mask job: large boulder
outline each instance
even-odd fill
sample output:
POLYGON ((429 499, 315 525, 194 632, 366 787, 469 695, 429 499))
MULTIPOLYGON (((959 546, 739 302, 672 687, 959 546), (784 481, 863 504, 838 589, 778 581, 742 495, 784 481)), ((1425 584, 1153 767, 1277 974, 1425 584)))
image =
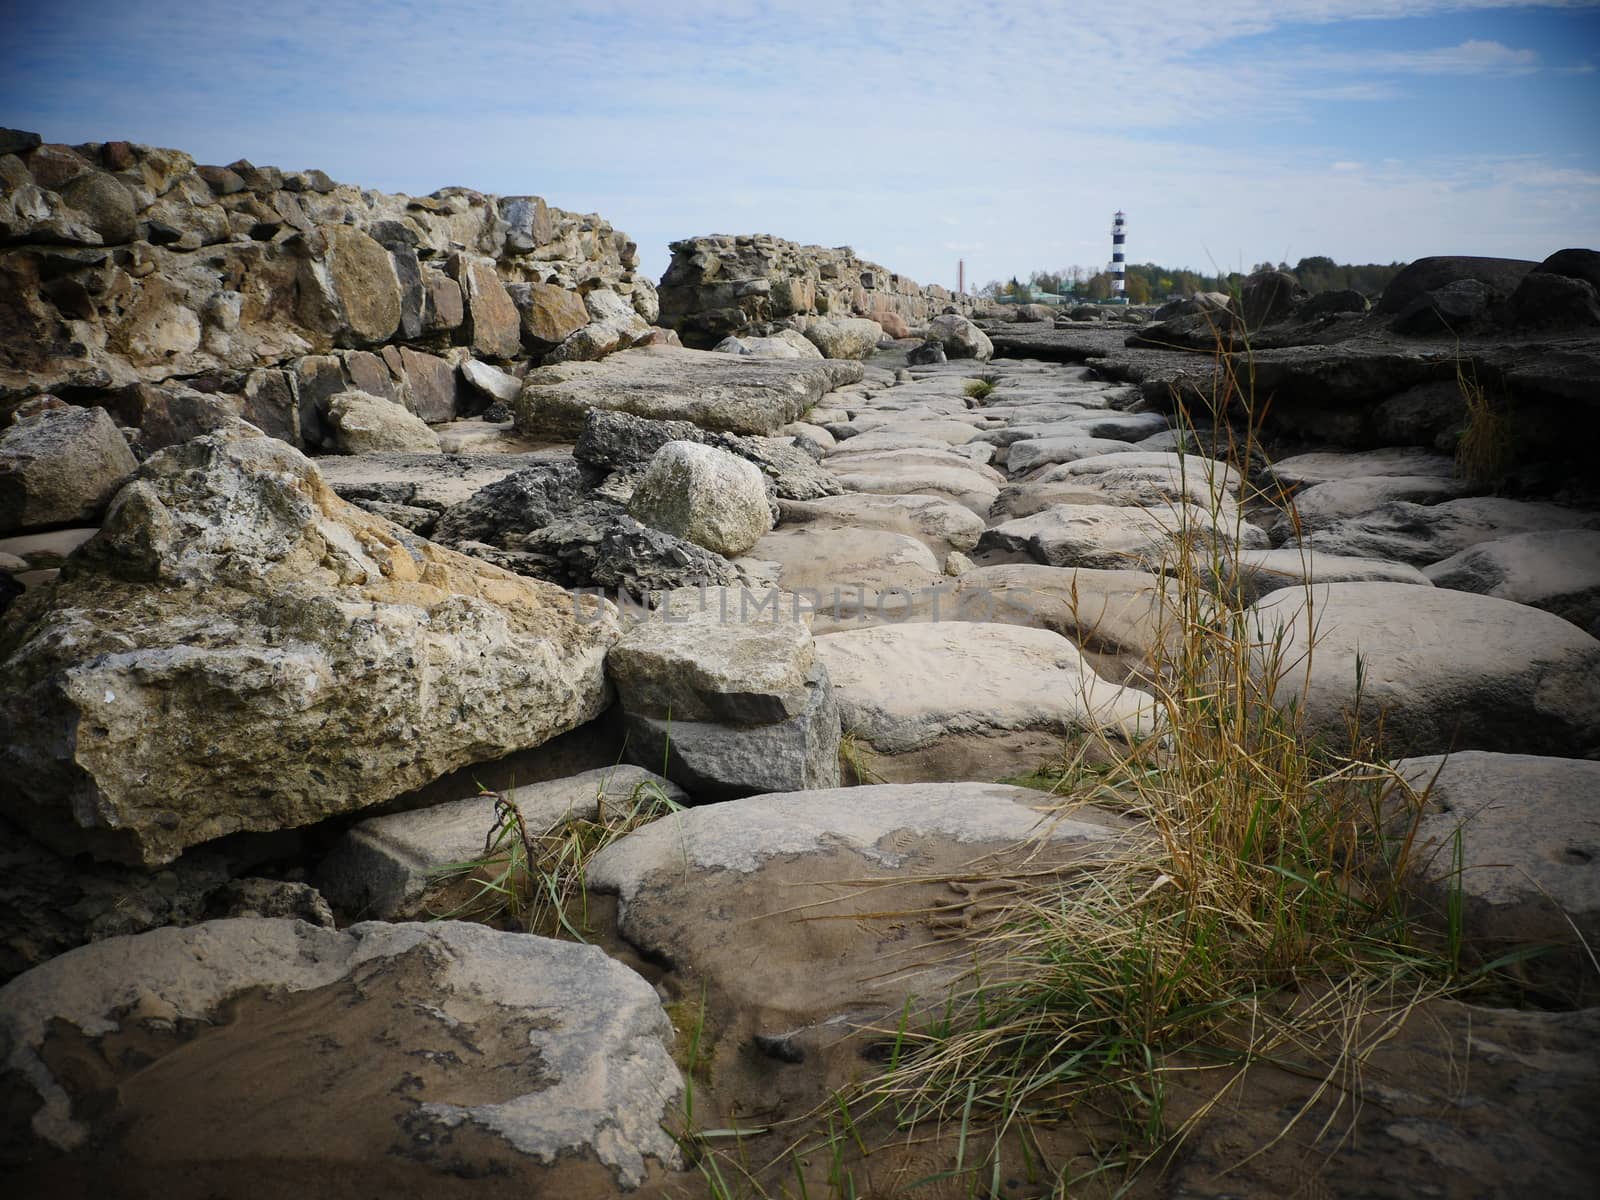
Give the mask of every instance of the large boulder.
POLYGON ((523 344, 535 350, 549 351, 589 323, 589 315, 581 297, 575 292, 554 284, 536 283, 513 283, 508 286, 508 291, 519 312, 523 344))
POLYGON ((95 518, 138 464, 121 433, 104 408, 46 408, 0 433, 0 534, 59 524, 80 523, 95 518))
POLYGON ((884 329, 877 321, 860 318, 828 318, 808 321, 803 335, 821 351, 822 356, 829 359, 865 359, 875 352, 878 343, 884 336, 884 329))
POLYGON ((1389 283, 1376 307, 1380 314, 1399 315, 1415 303, 1426 300, 1426 294, 1462 280, 1471 280, 1482 285, 1493 299, 1509 296, 1536 264, 1531 261, 1461 256, 1434 256, 1416 260, 1400 271, 1389 283))
POLYGON ((1277 701, 1300 706, 1309 732, 1340 741, 1348 736, 1348 720, 1357 714, 1369 734, 1381 729, 1384 746, 1399 753, 1428 754, 1465 749, 1585 756, 1600 752, 1600 641, 1553 614, 1488 596, 1391 582, 1348 582, 1282 589, 1267 595, 1253 607, 1262 635, 1260 675, 1272 669, 1269 648, 1282 636, 1277 701))
POLYGON ((927 323, 925 334, 927 338, 941 343, 948 358, 988 360, 993 357, 994 347, 988 336, 972 322, 961 316, 951 313, 936 317, 927 323))
POLYGON ((762 358, 815 360, 825 357, 856 357, 847 355, 824 355, 821 349, 804 335, 792 329, 782 329, 772 336, 764 337, 739 337, 729 336, 712 348, 715 352, 762 358))
POLYGON ((694 442, 669 442, 654 454, 633 492, 628 511, 637 520, 728 557, 735 557, 749 550, 772 528, 773 519, 761 473, 754 465, 726 451, 694 442))
POLYGON ((628 412, 653 419, 684 419, 710 430, 767 435, 798 417, 827 392, 863 378, 860 364, 840 361, 796 362, 741 357, 667 346, 653 346, 616 353, 599 362, 569 362, 530 371, 516 405, 517 430, 526 434, 551 438, 577 437, 587 412, 596 408, 628 412))
POLYGON ((70 1195, 107 1187, 127 1195, 295 1197, 348 1188, 392 1195, 449 1195, 464 1178, 534 1196, 613 1194, 637 1187, 679 1165, 678 1149, 665 1127, 683 1083, 671 1056, 672 1028, 651 985, 597 948, 461 923, 360 924, 342 932, 284 919, 235 919, 102 941, 53 959, 0 989, 0 1094, 12 1119, 0 1139, 0 1166, 23 1195, 70 1195))
POLYGON ((1329 522, 1285 544, 1329 554, 1379 558, 1422 566, 1439 562, 1480 543, 1522 533, 1551 532, 1600 528, 1600 513, 1543 502, 1487 497, 1466 497, 1427 505, 1404 502, 1389 503, 1362 514, 1329 522))
POLYGON ((507 359, 517 355, 522 348, 522 317, 490 261, 457 254, 449 262, 450 273, 460 287, 465 305, 465 330, 474 353, 490 358, 507 359))
POLYGON ((379 803, 466 764, 537 745, 596 716, 611 700, 602 660, 618 629, 610 607, 493 568, 417 538, 336 498, 310 461, 276 439, 211 435, 154 455, 115 500, 100 535, 81 549, 56 587, 14 605, 0 625, 0 670, 9 682, 0 702, 0 768, 16 785, 5 791, 5 811, 57 849, 147 865, 169 861, 188 846, 236 831, 283 829, 379 803))

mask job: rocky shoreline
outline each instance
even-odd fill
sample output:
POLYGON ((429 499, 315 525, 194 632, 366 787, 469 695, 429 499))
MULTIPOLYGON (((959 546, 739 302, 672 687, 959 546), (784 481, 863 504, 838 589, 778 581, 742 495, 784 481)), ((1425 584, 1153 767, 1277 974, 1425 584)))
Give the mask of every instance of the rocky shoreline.
MULTIPOLYGON (((1600 1009, 1600 488, 1589 451, 1600 432, 1600 252, 1565 249, 1545 260, 1419 259, 1380 296, 1299 293, 1291 277, 1253 276, 1239 297, 1197 295, 1159 309, 1005 310, 921 286, 853 255, 756 235, 679 241, 660 288, 637 273, 637 248, 601 218, 455 188, 415 198, 124 143, 67 147, 0 130, 0 979, 0 1166, 31 1194, 203 1195, 378 1190, 400 1195, 711 1195, 685 1125, 747 1132, 753 1186, 833 1195, 828 1152, 786 1150, 818 1107, 883 1065, 897 1020, 923 1019, 964 978, 1026 879, 1093 877, 1147 837, 1148 814, 1104 797, 1062 816, 1034 774, 1070 746, 1158 746, 1176 613, 1236 613, 1298 666, 1279 688, 1306 737, 1336 741, 1358 719, 1393 773, 1426 796, 1403 889, 1419 922, 1479 963, 1509 955, 1517 994, 1431 993, 1349 1014, 1366 1082, 1345 1094, 1265 1053, 1213 1111, 1196 1062, 1173 1050, 1172 1122, 1197 1119, 1161 1169, 1129 1178, 1130 1195, 1216 1197, 1312 1187, 1331 1195, 1588 1194, 1600 1009), (558 846, 577 856, 548 879, 578 905, 536 932, 505 904, 481 919, 488 860, 532 863, 558 846), (1206 546, 1202 606, 1173 554, 1206 546), (1229 458, 1252 414, 1261 441, 1229 458)), ((965 1120, 905 1135, 880 1119, 849 1162, 893 1187, 937 1174, 962 1195, 965 1120)), ((1003 1193, 1038 1196, 1097 1163, 1108 1131, 1087 1113, 1037 1136, 1055 1173, 1003 1193)), ((1307 978, 1262 1003, 1314 1009, 1338 988, 1307 978)))

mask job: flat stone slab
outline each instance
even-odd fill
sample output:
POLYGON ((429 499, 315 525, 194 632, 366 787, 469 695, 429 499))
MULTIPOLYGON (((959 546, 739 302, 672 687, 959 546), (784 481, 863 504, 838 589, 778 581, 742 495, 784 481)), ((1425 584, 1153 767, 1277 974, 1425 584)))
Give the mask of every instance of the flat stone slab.
POLYGON ((790 361, 739 356, 664 346, 653 346, 620 352, 595 362, 568 362, 529 371, 515 406, 517 428, 527 435, 556 439, 575 437, 582 429, 585 413, 594 408, 620 410, 651 419, 691 421, 703 428, 743 434, 770 435, 797 418, 828 391, 863 378, 861 364, 844 360, 790 361))
POLYGON ((1600 530, 1570 530, 1517 534, 1480 543, 1425 568, 1423 573, 1437 586, 1495 596, 1555 613, 1600 637, 1600 530))
POLYGON ((857 493, 804 501, 779 501, 780 527, 815 525, 821 529, 872 528, 916 537, 924 542, 937 558, 950 550, 969 550, 975 547, 984 528, 984 520, 965 506, 934 496, 880 496, 857 493))
MULTIPOLYGON (((1384 475, 1329 481, 1308 486, 1294 495, 1293 504, 1302 530, 1314 530, 1351 517, 1356 517, 1393 502, 1433 504, 1466 496, 1478 489, 1453 477, 1437 475, 1384 475)), ((1295 535, 1295 523, 1286 512, 1277 522, 1274 532, 1285 538, 1295 535)))
POLYGON ((227 1194, 252 1174, 270 1175, 274 1196, 368 1190, 398 1195, 441 1194, 462 1176, 490 1176, 529 1195, 577 1195, 636 1187, 680 1163, 675 1143, 662 1127, 683 1086, 670 1052, 672 1028, 650 984, 596 948, 458 923, 356 925, 342 932, 284 919, 236 919, 101 941, 53 959, 0 989, 0 1090, 17 1121, 0 1150, 8 1174, 25 1195, 85 1194, 76 1184, 112 1178, 135 1194, 167 1193, 159 1181, 181 1179, 190 1195, 227 1194))
POLYGON ((1054 436, 1011 442, 1008 447, 1006 461, 1007 470, 1015 477, 1043 466, 1070 462, 1106 454, 1127 452, 1133 448, 1129 442, 1118 440, 1078 435, 1070 436, 1054 436))
POLYGON ((1413 566, 1357 557, 1332 555, 1294 549, 1258 550, 1236 550, 1228 560, 1231 571, 1227 578, 1212 582, 1238 602, 1249 604, 1274 591, 1307 583, 1388 582, 1433 586, 1427 575, 1413 566))
MULTIPOLYGON (((938 622, 853 629, 817 637, 817 649, 833 681, 845 728, 881 756, 902 755, 950 741, 982 742, 1008 734, 1033 733, 1056 739, 1082 727, 1100 728, 1128 738, 1149 732, 1154 726, 1150 697, 1101 679, 1069 640, 1051 631, 1001 623, 938 622)), ((992 765, 991 779, 1010 772, 1017 765, 1008 749, 992 765)), ((967 769, 977 770, 982 754, 967 769)))
POLYGON ((971 966, 972 939, 1006 885, 975 882, 1027 860, 1035 870, 1079 863, 1117 847, 1128 823, 1110 815, 1087 813, 1057 822, 1036 810, 1041 793, 983 782, 827 789, 762 795, 689 810, 617 841, 593 858, 586 878, 591 888, 620 896, 619 927, 628 940, 711 990, 713 1006, 734 1012, 727 1038, 742 1054, 753 1043, 777 1048, 789 1061, 845 1037, 856 1020, 876 1021, 915 997, 914 1006, 937 1005, 956 974, 971 966), (965 891, 947 882, 951 876, 975 880, 965 891), (904 910, 901 918, 872 920, 887 910, 904 910))
POLYGON ((1591 947, 1600 944, 1600 761, 1467 751, 1400 760, 1395 766, 1417 792, 1428 788, 1426 808, 1416 834, 1416 866, 1409 883, 1428 907, 1435 924, 1445 928, 1452 896, 1460 896, 1463 930, 1484 960, 1536 945, 1557 949, 1518 966, 1517 973, 1530 985, 1564 1001, 1594 1002, 1600 985, 1579 937, 1591 947))
POLYGON ((470 499, 480 489, 503 479, 517 471, 569 453, 564 449, 552 449, 541 452, 506 454, 371 454, 355 456, 321 456, 314 460, 324 480, 344 499, 372 499, 441 511, 470 499))
POLYGON ((1433 451, 1418 447, 1392 447, 1362 452, 1316 452, 1292 456, 1276 461, 1268 471, 1284 487, 1297 487, 1337 480, 1346 480, 1372 476, 1429 476, 1455 478, 1455 461, 1433 451))
MULTIPOLYGON (((496 823, 497 794, 471 797, 418 810, 370 818, 352 827, 317 868, 318 887, 330 902, 346 913, 379 921, 422 916, 421 901, 443 867, 476 859, 484 853, 486 838, 496 823)), ((516 805, 530 831, 538 834, 572 819, 595 819, 602 808, 613 813, 629 806, 642 789, 656 789, 676 803, 687 803, 687 796, 675 785, 643 768, 626 764, 583 772, 569 778, 512 788, 503 797, 516 805)))
POLYGON ((1175 557, 1177 536, 1184 527, 1205 541, 1215 536, 1224 547, 1234 547, 1236 535, 1244 548, 1268 548, 1267 533, 1251 525, 1214 520, 1210 510, 1191 504, 1144 508, 1114 505, 1065 504, 1052 506, 1027 517, 1012 518, 984 532, 978 550, 1022 554, 1048 566, 1108 569, 1157 569, 1175 557))
POLYGON ((1268 594, 1254 606, 1264 641, 1285 630, 1285 672, 1276 689, 1280 703, 1300 702, 1309 733, 1327 735, 1336 746, 1347 745, 1347 717, 1356 707, 1359 659, 1360 717, 1369 731, 1382 714, 1384 743, 1391 753, 1428 754, 1471 749, 1584 757, 1600 751, 1600 641, 1551 613, 1491 597, 1400 583, 1350 582, 1289 588, 1268 594))
POLYGON ((1289 542, 1324 552, 1385 559, 1423 566, 1444 560, 1476 544, 1521 533, 1600 528, 1600 513, 1543 502, 1486 497, 1467 497, 1429 505, 1395 502, 1358 516, 1335 521, 1289 542))

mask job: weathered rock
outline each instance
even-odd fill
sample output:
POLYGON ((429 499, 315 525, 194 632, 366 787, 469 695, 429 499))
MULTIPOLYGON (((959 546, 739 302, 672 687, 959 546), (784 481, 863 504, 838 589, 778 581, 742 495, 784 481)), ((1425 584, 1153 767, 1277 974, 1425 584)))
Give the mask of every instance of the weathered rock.
POLYGON ((636 520, 731 558, 749 551, 772 527, 773 521, 761 473, 753 465, 724 450, 685 440, 666 443, 651 459, 633 493, 628 510, 636 520))
POLYGON ((335 396, 329 401, 328 418, 335 432, 338 450, 350 454, 439 452, 439 438, 421 419, 391 401, 359 391, 346 391, 335 396))
POLYGON ((1396 753, 1423 754, 1470 749, 1586 757, 1600 750, 1600 641, 1553 614, 1487 596, 1397 583, 1354 582, 1285 589, 1268 595, 1254 606, 1266 645, 1283 628, 1285 670, 1276 692, 1281 703, 1299 703, 1309 732, 1339 741, 1347 736, 1347 717, 1358 708, 1363 729, 1374 731, 1381 714, 1384 745, 1396 753))
POLYGON ((1267 533, 1249 524, 1236 525, 1195 504, 1184 503, 1162 508, 1141 508, 1086 504, 1057 504, 1033 515, 1006 521, 985 531, 978 550, 1023 554, 1048 566, 1108 569, 1157 569, 1175 559, 1178 537, 1185 531, 1208 545, 1213 539, 1219 547, 1268 548, 1267 533))
POLYGON ((597 715, 610 701, 601 661, 618 628, 613 612, 420 541, 338 500, 308 460, 279 441, 212 435, 156 454, 117 497, 99 536, 83 548, 54 590, 16 604, 0 626, 0 660, 10 685, 0 699, 0 765, 19 785, 5 796, 8 814, 60 851, 149 865, 170 860, 185 847, 238 830, 290 828, 388 799, 461 765, 536 745, 597 715))
POLYGON ((728 337, 711 348, 716 352, 763 358, 790 359, 817 359, 825 357, 822 351, 803 335, 793 329, 784 329, 769 337, 728 337))
POLYGON ((1293 275, 1282 271, 1264 271, 1251 275, 1242 285, 1240 295, 1240 310, 1247 326, 1251 329, 1288 319, 1307 295, 1293 275))
POLYGON ((1034 868, 1082 866, 1119 848, 1123 822, 1096 813, 1058 822, 1040 818, 1037 793, 983 782, 845 788, 759 796, 693 809, 619 840, 594 857, 587 876, 591 888, 619 894, 619 928, 630 941, 709 987, 714 1005, 736 1020, 722 1038, 731 1053, 748 1054, 752 1043, 786 1043, 798 1054, 828 1046, 854 1026, 893 1023, 913 995, 916 1008, 940 1001, 960 972, 970 968, 974 940, 984 930, 983 906, 945 881, 982 860, 998 878, 1027 860, 1034 868), (901 916, 884 922, 886 885, 901 916))
POLYGON ((1286 488, 1303 487, 1328 482, 1387 476, 1454 478, 1456 465, 1451 459, 1420 447, 1395 447, 1365 452, 1315 452, 1280 459, 1269 468, 1269 477, 1286 488))
POLYGON ((615 504, 589 499, 522 539, 523 550, 504 560, 514 569, 570 587, 616 589, 637 597, 684 587, 727 586, 741 582, 740 571, 723 556, 677 536, 643 525, 615 504))
POLYGON ((1307 583, 1388 582, 1432 586, 1428 576, 1413 566, 1364 558, 1323 554, 1295 549, 1240 549, 1232 552, 1223 563, 1225 575, 1220 579, 1213 578, 1209 562, 1200 561, 1198 568, 1210 586, 1216 587, 1234 601, 1247 605, 1274 591, 1307 583))
POLYGON ((994 346, 986 334, 970 321, 956 314, 944 314, 930 320, 926 327, 926 336, 941 343, 948 358, 989 360, 994 355, 994 346))
POLYGON ((532 462, 475 492, 471 497, 444 510, 439 516, 433 538, 449 546, 474 541, 505 548, 516 547, 527 534, 550 524, 579 504, 587 495, 596 478, 569 457, 532 462))
POLYGON ((689 421, 655 421, 625 413, 592 408, 586 416, 573 453, 581 461, 625 472, 640 471, 668 441, 692 441, 722 449, 756 465, 765 477, 774 495, 783 499, 806 500, 836 495, 842 490, 841 485, 809 455, 777 438, 749 437, 703 430, 689 421))
POLYGON ((949 360, 942 340, 930 339, 907 352, 907 363, 912 366, 922 366, 943 364, 949 360))
POLYGON ((539 465, 550 460, 546 454, 494 454, 490 455, 421 453, 417 454, 373 454, 358 456, 329 456, 317 459, 318 471, 339 496, 348 500, 374 500, 432 509, 436 514, 466 501, 483 488, 529 466, 539 465))
POLYGON ((1085 435, 1024 439, 1011 443, 1007 448, 1006 466, 1011 475, 1020 475, 1042 466, 1076 461, 1083 458, 1132 450, 1133 446, 1129 442, 1085 435))
POLYGON ((594 820, 628 809, 643 788, 655 790, 676 804, 687 803, 687 796, 672 783, 639 766, 617 765, 547 782, 531 784, 411 811, 369 818, 350 829, 316 868, 320 891, 342 911, 366 919, 389 920, 419 919, 426 914, 426 893, 438 886, 440 869, 483 857, 486 838, 497 822, 496 806, 502 799, 514 804, 531 836, 539 836, 571 820, 594 820))
POLYGON ((1518 534, 1477 544, 1425 568, 1423 574, 1437 586, 1493 596, 1554 613, 1600 637, 1600 530, 1570 530, 1518 534))
POLYGON ((1467 482, 1453 477, 1438 475, 1379 475, 1334 480, 1314 484, 1293 495, 1293 514, 1286 508, 1274 523, 1273 535, 1284 540, 1299 532, 1331 527, 1343 520, 1357 518, 1391 503, 1430 504, 1458 498, 1479 490, 1467 482))
POLYGON ((515 283, 508 286, 508 290, 519 312, 523 343, 531 349, 542 352, 554 348, 589 322, 589 315, 580 296, 562 287, 543 283, 515 283))
POLYGON ((859 318, 830 318, 808 321, 803 335, 821 351, 823 357, 830 359, 865 359, 875 352, 879 341, 884 337, 883 327, 876 321, 859 318))
POLYGON ((1401 271, 1390 281, 1376 307, 1380 314, 1400 314, 1428 293, 1461 280, 1471 280, 1481 283, 1491 295, 1501 299, 1510 295, 1535 264, 1531 261, 1461 256, 1436 256, 1417 259, 1401 271))
POLYGON ((621 314, 590 322, 566 338, 561 344, 546 355, 542 361, 548 365, 572 362, 593 362, 619 351, 650 344, 653 339, 652 328, 632 310, 621 314))
POLYGON ((1432 922, 1444 932, 1455 919, 1472 955, 1481 962, 1540 946, 1548 951, 1517 966, 1515 971, 1535 993, 1566 1004, 1590 1002, 1600 991, 1588 952, 1600 938, 1600 864, 1594 849, 1600 845, 1600 762, 1472 750, 1400 760, 1395 766, 1415 791, 1428 796, 1416 831, 1409 885, 1422 901, 1432 922))
POLYGON ((633 762, 657 766, 698 800, 718 802, 780 788, 791 790, 839 786, 840 711, 825 667, 815 661, 804 682, 804 707, 787 719, 756 725, 690 721, 625 713, 626 753, 633 762))
POLYGON ((671 1027, 649 983, 596 948, 454 922, 400 925, 365 923, 342 932, 288 920, 241 919, 103 941, 47 962, 0 990, 0 1025, 8 1051, 0 1081, 14 1122, 0 1152, 14 1180, 30 1194, 66 1194, 111 1171, 130 1192, 167 1191, 175 1179, 184 1195, 203 1196, 270 1165, 268 1195, 313 1194, 347 1174, 395 1194, 432 1192, 452 1179, 492 1177, 527 1194, 577 1194, 600 1185, 631 1189, 679 1157, 662 1124, 682 1085, 670 1053, 671 1027))
POLYGON ((1519 329, 1558 328, 1592 328, 1600 325, 1600 293, 1589 280, 1536 270, 1524 278, 1508 301, 1506 307, 1510 325, 1519 329))
POLYGON ((653 419, 688 420, 706 429, 748 434, 768 434, 797 417, 829 391, 861 378, 861 365, 847 362, 789 362, 746 358, 664 346, 653 346, 615 354, 598 363, 566 363, 530 371, 516 405, 518 430, 529 435, 570 438, 580 433, 586 413, 594 408, 622 411, 653 419))
POLYGON ((0 432, 0 533, 87 521, 97 516, 138 464, 116 425, 103 409, 62 407, 44 410, 0 432))
POLYGON ((861 528, 876 529, 920 538, 935 554, 952 550, 970 550, 976 546, 984 527, 983 519, 964 506, 937 497, 851 494, 800 501, 782 500, 779 505, 781 526, 814 525, 834 529, 861 528))
POLYGON ((1019 748, 1046 752, 1070 731, 1088 726, 1130 738, 1153 730, 1153 708, 1147 696, 1100 679, 1070 641, 1051 631, 1006 624, 936 622, 885 626, 825 634, 817 638, 817 652, 833 681, 845 730, 863 741, 880 758, 873 768, 892 781, 949 778, 939 773, 950 768, 976 778, 999 776, 1015 765, 1019 748))
POLYGON ((669 596, 660 614, 627 630, 608 655, 607 668, 623 707, 632 714, 681 721, 706 721, 738 726, 772 724, 798 715, 814 701, 808 686, 816 656, 813 638, 806 623, 776 601, 767 620, 753 619, 746 610, 724 612, 722 604, 712 603, 700 608, 674 607, 669 596))
POLYGON ((458 254, 449 261, 450 274, 460 286, 465 306, 465 331, 470 344, 476 353, 489 358, 507 359, 517 355, 521 348, 522 317, 490 262, 458 254))
MULTIPOLYGON (((407 347, 391 348, 384 353, 398 355, 411 411, 425 423, 436 424, 455 420, 458 408, 458 394, 456 369, 448 360, 407 347)), ((471 365, 484 366, 469 359, 471 365)))
POLYGON ((1428 505, 1395 502, 1356 516, 1332 522, 1288 543, 1327 553, 1386 559, 1421 566, 1444 560, 1474 545, 1520 533, 1591 529, 1600 528, 1600 514, 1548 503, 1487 497, 1469 497, 1428 505))

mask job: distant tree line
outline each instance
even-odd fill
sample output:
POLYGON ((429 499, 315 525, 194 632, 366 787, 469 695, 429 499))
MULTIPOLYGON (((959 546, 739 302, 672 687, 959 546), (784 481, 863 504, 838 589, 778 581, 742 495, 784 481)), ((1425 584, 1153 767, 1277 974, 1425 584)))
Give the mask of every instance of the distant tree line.
MULTIPOLYGON (((1292 275, 1310 293, 1351 288, 1375 298, 1405 263, 1342 265, 1327 256, 1309 256, 1292 266, 1285 262, 1256 264, 1249 273, 1235 272, 1208 274, 1147 263, 1125 265, 1126 294, 1131 303, 1143 304, 1191 295, 1200 291, 1234 292, 1250 274, 1265 270, 1279 270, 1292 275)), ((1013 276, 1009 281, 991 280, 978 293, 995 299, 1006 298, 1022 304, 1050 296, 1079 301, 1106 300, 1113 295, 1109 271, 1078 266, 1032 272, 1025 281, 1013 276)))

